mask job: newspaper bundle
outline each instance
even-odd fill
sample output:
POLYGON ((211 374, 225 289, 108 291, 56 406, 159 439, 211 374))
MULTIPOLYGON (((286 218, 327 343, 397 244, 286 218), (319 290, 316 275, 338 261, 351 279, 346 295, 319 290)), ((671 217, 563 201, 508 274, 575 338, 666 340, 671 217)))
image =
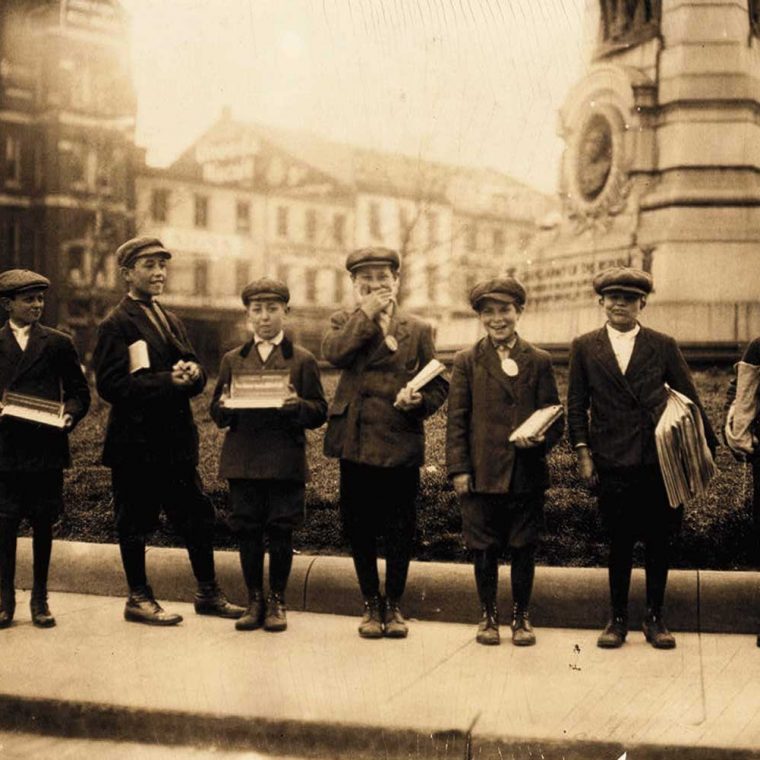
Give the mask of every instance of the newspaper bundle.
POLYGON ((704 493, 716 470, 712 455, 707 444, 703 423, 699 409, 696 404, 684 395, 666 385, 668 396, 666 406, 655 429, 655 435, 658 458, 670 505, 675 508, 689 499, 704 493))

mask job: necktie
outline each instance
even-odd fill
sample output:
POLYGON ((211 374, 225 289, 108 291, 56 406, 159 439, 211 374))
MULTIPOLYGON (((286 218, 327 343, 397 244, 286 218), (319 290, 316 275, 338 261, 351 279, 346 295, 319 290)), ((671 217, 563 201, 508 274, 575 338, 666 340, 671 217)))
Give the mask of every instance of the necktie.
POLYGON ((165 343, 170 344, 174 343, 173 336, 167 318, 160 309, 156 308, 156 304, 149 302, 139 301, 140 304, 151 323, 165 343))

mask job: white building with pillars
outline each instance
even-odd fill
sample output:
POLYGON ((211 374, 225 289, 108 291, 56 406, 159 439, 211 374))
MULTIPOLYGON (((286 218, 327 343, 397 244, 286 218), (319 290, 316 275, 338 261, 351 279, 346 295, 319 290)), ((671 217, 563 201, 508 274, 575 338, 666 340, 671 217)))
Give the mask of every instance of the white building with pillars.
POLYGON ((456 345, 474 333, 465 293, 475 280, 510 269, 519 261, 540 220, 553 206, 553 199, 500 173, 438 164, 331 142, 306 133, 239 122, 226 113, 167 169, 146 168, 138 172, 136 225, 141 234, 156 234, 174 253, 165 301, 183 315, 201 352, 212 359, 243 336, 240 290, 247 281, 267 273, 286 280, 291 291, 291 327, 297 339, 316 349, 330 312, 351 300, 350 280, 344 266, 346 253, 359 246, 382 245, 399 250, 402 256, 402 304, 436 324, 439 343, 456 345))

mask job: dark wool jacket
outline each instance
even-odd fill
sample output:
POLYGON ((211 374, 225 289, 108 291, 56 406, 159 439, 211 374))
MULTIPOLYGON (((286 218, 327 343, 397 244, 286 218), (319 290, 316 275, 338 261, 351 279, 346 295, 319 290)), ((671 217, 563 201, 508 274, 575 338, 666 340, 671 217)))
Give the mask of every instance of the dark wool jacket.
POLYGON ((93 361, 99 395, 111 405, 104 445, 103 463, 108 466, 119 466, 140 463, 159 465, 198 464, 198 436, 190 404, 190 398, 201 393, 206 383, 205 371, 192 386, 180 387, 173 385, 171 378, 172 366, 180 359, 198 361, 183 325, 173 313, 164 310, 172 330, 171 344, 166 344, 138 302, 127 296, 106 317, 99 327, 93 361), (130 374, 128 346, 139 340, 147 341, 150 367, 130 374))
POLYGON ((486 336, 470 348, 460 352, 455 356, 449 393, 446 454, 448 477, 465 473, 472 475, 474 493, 525 493, 544 490, 549 483, 546 455, 562 435, 564 423, 561 418, 547 431, 545 444, 521 450, 508 440, 512 432, 536 410, 560 403, 549 354, 519 337, 509 355, 518 365, 517 377, 508 377, 502 369, 498 354, 490 339, 486 336))
POLYGON ((317 362, 310 352, 285 337, 279 346, 275 347, 264 363, 252 340, 230 351, 222 358, 218 379, 210 406, 210 414, 220 428, 228 428, 221 451, 219 474, 225 478, 264 479, 278 479, 304 482, 308 475, 306 459, 304 429, 319 428, 326 419, 327 404, 322 387, 317 362), (261 371, 262 370, 289 370, 290 381, 300 399, 297 408, 291 412, 279 409, 232 411, 224 409, 219 403, 225 385, 229 384, 233 373, 261 371))
MULTIPOLYGON (((87 414, 90 403, 90 394, 75 347, 68 335, 37 323, 32 325, 26 349, 22 351, 7 322, 0 330, 0 394, 7 390, 51 400, 64 402, 65 412, 71 414, 75 425, 87 414)), ((0 420, 0 471, 40 471, 61 469, 71 465, 67 432, 52 427, 8 417, 0 420)))
POLYGON ((605 327, 574 339, 572 344, 570 358, 568 400, 568 425, 571 445, 582 443, 589 444, 596 466, 604 470, 658 464, 654 432, 667 400, 665 383, 698 404, 703 420, 708 444, 713 451, 717 445, 717 439, 701 404, 688 367, 674 338, 645 327, 641 327, 625 375, 621 373, 605 327))
POLYGON ((400 411, 392 406, 397 394, 415 374, 435 356, 432 329, 428 324, 413 316, 394 310, 389 330, 399 346, 396 351, 390 351, 379 325, 358 308, 354 312, 341 311, 332 315, 330 329, 322 341, 323 356, 332 364, 342 370, 335 396, 328 409, 328 426, 324 442, 324 451, 327 456, 380 467, 419 466, 424 462, 424 419, 437 410, 447 397, 448 381, 440 375, 422 389, 423 406, 409 412, 400 411))

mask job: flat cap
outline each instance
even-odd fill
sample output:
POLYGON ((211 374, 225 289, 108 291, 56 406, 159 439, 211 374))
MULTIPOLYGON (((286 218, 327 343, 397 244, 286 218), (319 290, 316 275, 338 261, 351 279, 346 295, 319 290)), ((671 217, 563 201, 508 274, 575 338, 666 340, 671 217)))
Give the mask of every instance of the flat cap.
POLYGON ((644 296, 648 295, 653 290, 653 278, 648 272, 630 267, 614 267, 605 270, 596 275, 593 281, 594 290, 600 295, 611 292, 626 292, 644 296))
POLYGON ((480 301, 488 298, 506 303, 514 303, 520 306, 524 306, 527 298, 524 286, 515 277, 501 277, 484 281, 475 285, 470 292, 469 297, 473 309, 478 310, 480 301))
POLYGON ((127 241, 117 248, 116 252, 117 264, 121 267, 129 267, 139 258, 151 255, 161 255, 167 258, 171 258, 171 253, 166 249, 158 238, 147 236, 138 236, 127 241))
POLYGON ((287 304, 290 298, 289 290, 286 284, 282 281, 276 278, 262 277, 251 282, 242 290, 241 297, 244 305, 248 305, 249 301, 272 300, 279 300, 287 304))
POLYGON ((24 291, 42 289, 47 289, 50 285, 50 280, 44 276, 30 270, 20 269, 11 269, 0 273, 0 295, 9 296, 24 291))
POLYGON ((352 251, 348 256, 346 260, 346 269, 351 272, 360 267, 371 265, 388 265, 397 272, 400 268, 400 256, 397 251, 384 247, 367 247, 352 251))

